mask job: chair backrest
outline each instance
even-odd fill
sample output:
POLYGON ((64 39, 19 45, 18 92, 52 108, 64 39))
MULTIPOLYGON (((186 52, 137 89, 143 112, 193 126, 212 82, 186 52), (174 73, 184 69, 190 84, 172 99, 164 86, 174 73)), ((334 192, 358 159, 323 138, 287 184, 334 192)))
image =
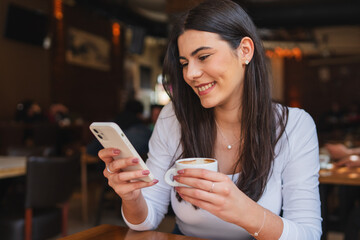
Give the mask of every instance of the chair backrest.
POLYGON ((79 177, 80 156, 68 157, 40 157, 30 156, 27 160, 26 188, 25 207, 30 208, 40 208, 51 207, 68 201, 72 194, 77 181, 77 177, 79 177))

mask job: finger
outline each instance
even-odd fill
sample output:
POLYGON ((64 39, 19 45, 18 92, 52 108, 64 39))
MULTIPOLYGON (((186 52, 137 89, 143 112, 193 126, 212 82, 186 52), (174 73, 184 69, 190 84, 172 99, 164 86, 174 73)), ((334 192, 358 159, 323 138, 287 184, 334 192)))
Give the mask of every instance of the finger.
POLYGON ((121 196, 134 191, 140 189, 153 186, 154 185, 159 182, 158 180, 154 180, 150 182, 139 181, 135 182, 127 182, 124 184, 114 184, 114 182, 110 181, 109 182, 109 186, 111 186, 118 195, 121 196))
POLYGON ((215 202, 216 200, 216 194, 212 193, 209 192, 201 189, 185 187, 177 187, 176 190, 180 195, 181 196, 185 196, 194 199, 196 199, 209 202, 215 202))
MULTIPOLYGON (((229 198, 230 190, 228 194, 220 194, 206 191, 198 189, 185 187, 176 187, 175 189, 184 200, 189 202, 203 209, 207 210, 211 212, 213 209, 216 213, 216 211, 221 209, 226 203, 226 200, 229 198)), ((218 188, 222 190, 222 187, 218 188)))
POLYGON ((113 157, 118 156, 120 154, 120 150, 115 148, 107 148, 100 150, 98 153, 99 158, 105 162, 105 164, 107 164, 113 161, 113 157))
POLYGON ((109 164, 105 166, 105 168, 107 171, 108 172, 111 174, 112 174, 116 173, 112 171, 109 169, 109 164))
POLYGON ((109 163, 107 164, 109 169, 113 172, 119 172, 120 170, 125 168, 129 166, 133 166, 139 164, 139 159, 132 157, 127 157, 129 158, 125 158, 115 159, 109 163))
POLYGON ((218 200, 222 198, 220 198, 213 194, 208 196, 209 197, 204 199, 202 198, 193 197, 192 195, 182 194, 179 193, 182 199, 202 209, 206 210, 210 212, 214 211, 220 207, 221 205, 219 204, 224 202, 220 200, 218 200))
POLYGON ((197 178, 208 180, 213 182, 217 182, 226 181, 228 177, 225 175, 221 173, 204 169, 193 169, 187 168, 189 169, 183 169, 177 172, 181 176, 197 178))
POLYGON ((115 175, 116 181, 125 182, 125 181, 136 180, 140 178, 142 178, 149 175, 151 171, 147 170, 139 170, 123 172, 119 172, 121 171, 119 170, 116 172, 111 171, 109 168, 110 163, 109 165, 107 165, 103 171, 104 176, 107 178, 108 178, 114 174, 115 175))
POLYGON ((176 175, 178 176, 174 176, 174 178, 177 182, 182 183, 186 185, 212 193, 228 194, 229 192, 228 186, 227 188, 226 185, 223 187, 221 187, 221 182, 217 182, 206 180, 200 179, 198 178, 184 177, 180 175, 176 175))
POLYGON ((117 180, 122 182, 134 180, 148 176, 150 173, 150 171, 148 170, 135 170, 137 171, 133 171, 121 172, 116 174, 117 180))
POLYGON ((106 169, 106 167, 103 171, 103 173, 104 177, 109 178, 110 174, 106 169))
POLYGON ((212 183, 210 181, 197 178, 189 177, 179 175, 175 175, 177 176, 174 176, 174 180, 178 182, 189 186, 194 188, 201 189, 205 191, 209 189, 211 188, 207 186, 212 183))
POLYGON ((105 167, 103 171, 103 174, 105 178, 109 179, 111 175, 116 174, 115 172, 111 173, 108 171, 106 167, 105 167))

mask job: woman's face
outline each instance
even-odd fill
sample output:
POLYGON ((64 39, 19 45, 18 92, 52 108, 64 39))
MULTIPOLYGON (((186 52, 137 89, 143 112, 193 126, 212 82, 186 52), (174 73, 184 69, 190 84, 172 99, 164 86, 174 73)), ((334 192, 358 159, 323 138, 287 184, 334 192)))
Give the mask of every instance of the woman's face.
POLYGON ((183 77, 186 82, 200 98, 202 106, 206 108, 216 107, 239 108, 242 92, 245 66, 241 60, 240 48, 233 50, 226 41, 222 40, 218 34, 208 32, 193 30, 187 30, 178 38, 179 60, 183 70, 183 77))

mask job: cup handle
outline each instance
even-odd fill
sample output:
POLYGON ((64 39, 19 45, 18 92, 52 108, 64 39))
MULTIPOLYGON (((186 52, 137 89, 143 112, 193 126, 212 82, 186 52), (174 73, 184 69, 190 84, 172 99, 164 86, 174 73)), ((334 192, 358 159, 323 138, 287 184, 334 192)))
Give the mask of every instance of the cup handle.
POLYGON ((179 183, 172 179, 171 176, 174 176, 176 173, 176 168, 173 168, 169 169, 166 173, 164 177, 165 182, 170 185, 173 186, 179 186, 179 183))

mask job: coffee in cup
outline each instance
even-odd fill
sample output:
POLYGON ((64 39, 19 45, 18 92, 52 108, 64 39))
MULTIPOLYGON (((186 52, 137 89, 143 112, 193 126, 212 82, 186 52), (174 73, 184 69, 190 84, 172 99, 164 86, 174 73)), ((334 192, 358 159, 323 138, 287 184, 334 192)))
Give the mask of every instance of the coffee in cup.
POLYGON ((217 160, 211 159, 193 159, 189 160, 184 160, 178 162, 181 164, 207 164, 215 162, 217 160))
POLYGON ((172 186, 183 186, 188 187, 190 186, 176 182, 173 178, 174 174, 175 176, 179 170, 190 168, 194 168, 205 169, 212 171, 218 171, 218 164, 217 160, 210 158, 187 158, 183 159, 180 159, 175 162, 175 166, 168 170, 165 175, 164 178, 166 182, 167 183, 172 186))

